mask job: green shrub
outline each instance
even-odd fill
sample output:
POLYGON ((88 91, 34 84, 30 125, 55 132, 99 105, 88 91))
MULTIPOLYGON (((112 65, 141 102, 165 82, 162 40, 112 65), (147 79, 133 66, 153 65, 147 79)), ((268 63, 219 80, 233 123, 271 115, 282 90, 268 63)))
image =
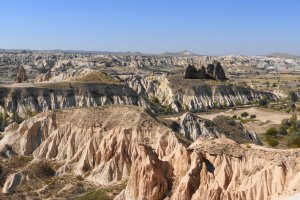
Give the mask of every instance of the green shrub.
POLYGON ((244 113, 241 113, 241 117, 245 118, 246 117, 250 115, 246 112, 242 112, 244 113))
POLYGON ((255 116, 257 115, 253 114, 251 116, 250 114, 250 119, 255 119, 257 117, 255 116))
POLYGON ((213 102, 213 107, 216 108, 219 106, 218 102, 213 102))
POLYGON ((165 107, 166 112, 171 113, 173 112, 173 109, 170 103, 166 108, 165 107))
POLYGON ((268 101, 266 97, 265 97, 259 100, 259 106, 266 107, 268 105, 268 101))
POLYGON ((289 127, 287 124, 281 124, 279 128, 278 133, 282 135, 287 135, 288 133, 288 131, 287 131, 289 127))
POLYGON ((266 131, 265 135, 270 136, 276 136, 278 132, 276 128, 270 128, 266 131))
POLYGON ((185 111, 189 111, 190 109, 188 105, 186 104, 184 104, 184 109, 185 111))
POLYGON ((160 104, 160 101, 157 97, 153 97, 152 100, 153 103, 160 104))
POLYGON ((81 196, 74 198, 74 200, 106 200, 110 199, 107 195, 105 191, 101 190, 97 190, 95 191, 91 191, 81 196))
POLYGON ((268 145, 272 146, 270 147, 274 147, 278 146, 279 143, 277 139, 272 137, 268 137, 267 140, 268 145))
POLYGON ((297 102, 298 100, 298 95, 294 92, 290 92, 289 96, 292 103, 293 102, 297 102))
POLYGON ((288 146, 291 148, 299 148, 300 146, 300 134, 294 134, 289 136, 286 138, 287 147, 288 146))

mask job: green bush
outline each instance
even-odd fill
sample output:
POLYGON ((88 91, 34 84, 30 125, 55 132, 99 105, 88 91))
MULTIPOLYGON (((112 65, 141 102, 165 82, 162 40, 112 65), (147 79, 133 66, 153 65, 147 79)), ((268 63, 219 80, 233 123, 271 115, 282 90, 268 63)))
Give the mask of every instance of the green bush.
POLYGON ((269 137, 267 140, 268 145, 272 146, 270 147, 274 147, 278 146, 279 143, 277 139, 272 137, 269 137))
POLYGON ((257 117, 255 116, 257 115, 253 114, 251 116, 250 114, 250 119, 255 119, 257 117))
POLYGON ((278 132, 276 128, 270 128, 266 131, 265 135, 270 136, 276 136, 278 132))
POLYGON ((289 96, 292 103, 293 102, 297 102, 298 100, 298 95, 294 92, 290 92, 289 96))
POLYGON ((268 101, 266 97, 265 97, 259 100, 259 106, 266 107, 268 105, 268 101))
POLYGON ((289 125, 285 124, 281 124, 279 128, 278 133, 282 135, 287 135, 288 133, 288 131, 287 131, 289 127, 289 125))
POLYGON ((295 135, 291 135, 286 138, 287 147, 288 146, 291 148, 299 148, 300 146, 300 134, 293 134, 295 135))
POLYGON ((188 105, 186 104, 184 104, 184 109, 185 111, 189 111, 190 109, 188 105))
POLYGON ((106 200, 110 199, 107 195, 105 191, 101 190, 97 190, 95 191, 91 191, 81 196, 74 198, 74 200, 106 200))
POLYGON ((165 107, 166 112, 171 113, 173 112, 173 109, 170 103, 166 108, 165 107))
POLYGON ((157 97, 153 97, 152 100, 153 103, 160 104, 160 101, 157 97))
POLYGON ((242 112, 244 113, 241 113, 241 117, 243 117, 244 118, 249 116, 250 115, 246 112, 242 112))

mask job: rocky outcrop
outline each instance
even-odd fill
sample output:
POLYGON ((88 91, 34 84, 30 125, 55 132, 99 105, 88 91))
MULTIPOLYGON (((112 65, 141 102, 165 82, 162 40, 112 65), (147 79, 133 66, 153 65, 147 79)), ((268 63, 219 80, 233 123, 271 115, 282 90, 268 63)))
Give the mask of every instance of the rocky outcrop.
POLYGON ((184 76, 185 79, 208 79, 219 80, 223 81, 228 80, 228 79, 225 74, 225 72, 220 62, 214 62, 213 64, 208 64, 206 70, 204 66, 203 66, 199 69, 191 65, 188 66, 185 71, 184 76))
POLYGON ((26 71, 22 65, 18 70, 17 73, 16 77, 14 81, 14 83, 21 83, 27 81, 27 78, 26 71))
POLYGON ((126 189, 121 192, 115 199, 116 200, 146 199, 161 199, 165 197, 167 193, 171 188, 171 178, 173 175, 171 170, 171 166, 169 166, 168 162, 161 161, 151 148, 145 146, 141 146, 139 150, 140 154, 135 161, 131 169, 131 174, 135 174, 134 176, 130 176, 128 182, 126 189), (129 185, 134 185, 138 187, 137 189, 129 185), (148 181, 142 181, 140 180, 150 180, 148 181))
POLYGON ((198 73, 198 71, 194 66, 190 65, 186 68, 184 75, 184 78, 189 79, 195 79, 199 78, 198 73))
POLYGON ((15 87, 0 87, 1 91, 0 96, 0 106, 5 107, 9 113, 15 113, 22 118, 26 118, 34 115, 39 112, 64 108, 77 107, 86 107, 115 104, 136 105, 151 109, 151 107, 147 101, 130 88, 122 84, 92 83, 76 83, 59 82, 53 83, 15 87))
POLYGON ((298 150, 280 150, 264 148, 253 144, 249 146, 239 144, 227 138, 210 139, 206 138, 200 138, 187 147, 183 146, 175 133, 161 124, 153 117, 139 107, 129 106, 103 106, 105 107, 71 109, 42 113, 30 119, 26 120, 18 127, 12 127, 4 132, 4 137, 0 142, 0 146, 7 145, 11 146, 14 151, 22 155, 33 155, 35 163, 45 159, 58 163, 59 168, 56 172, 58 176, 69 173, 82 176, 85 180, 104 185, 109 185, 123 181, 128 181, 126 188, 118 195, 117 199, 187 199, 223 199, 228 200, 232 199, 259 200, 270 199, 275 196, 290 195, 300 191, 300 167, 299 162, 300 154, 298 150))
POLYGON ((207 76, 206 70, 204 66, 200 66, 202 67, 198 70, 198 78, 201 79, 209 79, 208 74, 207 76))
POLYGON ((238 105, 250 104, 252 102, 265 98, 272 100, 278 99, 278 97, 270 92, 258 91, 245 86, 241 86, 230 84, 221 84, 211 85, 201 82, 196 82, 199 80, 193 80, 185 79, 179 76, 168 76, 164 75, 152 76, 133 75, 124 77, 123 78, 128 85, 140 95, 151 99, 154 97, 158 98, 160 103, 166 106, 170 105, 174 111, 191 110, 204 110, 212 108, 227 107, 238 105))
POLYGON ((22 177, 22 175, 18 173, 14 173, 16 174, 12 174, 8 176, 6 180, 2 189, 2 193, 8 194, 13 192, 15 188, 16 187, 20 184, 22 177))
POLYGON ((85 68, 79 69, 70 68, 60 73, 58 73, 54 71, 49 71, 43 74, 38 75, 35 80, 35 82, 60 82, 65 81, 91 83, 118 83, 120 82, 107 74, 103 72, 98 70, 94 70, 89 68, 85 68))
POLYGON ((258 137, 255 133, 251 133, 244 129, 241 123, 236 122, 235 120, 229 117, 223 116, 219 116, 212 120, 212 121, 201 118, 191 113, 186 113, 180 117, 179 127, 179 131, 182 135, 191 140, 195 141, 199 138, 229 138, 239 143, 253 143, 260 144, 260 141, 258 137))
POLYGON ((223 80, 228 80, 228 79, 225 74, 224 70, 220 63, 221 62, 217 62, 214 66, 213 75, 212 75, 216 80, 220 80, 225 81, 223 80))
POLYGON ((208 120, 201 118, 200 118, 195 115, 191 113, 187 113, 180 117, 179 127, 179 132, 185 137, 194 141, 198 139, 200 137, 217 138, 221 137, 221 133, 219 131, 217 126, 212 122, 208 120))
POLYGON ((110 55, 99 52, 98 53, 94 52, 91 54, 80 52, 62 52, 28 51, 10 51, 0 50, 0 77, 1 82, 14 82, 12 76, 20 66, 24 66, 29 80, 35 80, 44 81, 63 73, 68 73, 75 70, 79 70, 83 68, 89 68, 94 69, 105 68, 109 70, 109 67, 120 66, 121 71, 117 72, 123 74, 124 72, 123 68, 127 68, 129 74, 134 74, 136 69, 145 69, 150 68, 157 72, 169 71, 170 68, 174 67, 174 71, 179 69, 176 67, 182 67, 183 70, 187 65, 192 65, 198 68, 202 66, 206 66, 216 60, 218 62, 225 68, 227 73, 236 74, 237 76, 242 73, 249 73, 249 71, 265 70, 278 71, 295 71, 300 69, 300 58, 286 58, 262 56, 176 56, 162 55, 158 56, 152 55, 110 55))
POLYGON ((140 143, 155 149, 155 153, 159 158, 163 158, 177 145, 179 145, 173 132, 167 128, 161 125, 141 108, 132 106, 115 106, 113 107, 108 107, 72 109, 61 111, 54 111, 47 113, 42 113, 33 118, 24 121, 17 130, 7 130, 4 137, 0 142, 0 147, 8 145, 17 153, 21 155, 33 155, 36 160, 50 159, 62 164, 61 167, 57 170, 57 174, 71 173, 83 176, 90 181, 101 184, 111 184, 119 181, 128 179, 132 165, 136 159, 141 159, 139 149, 140 143), (63 120, 68 118, 68 121, 63 120))

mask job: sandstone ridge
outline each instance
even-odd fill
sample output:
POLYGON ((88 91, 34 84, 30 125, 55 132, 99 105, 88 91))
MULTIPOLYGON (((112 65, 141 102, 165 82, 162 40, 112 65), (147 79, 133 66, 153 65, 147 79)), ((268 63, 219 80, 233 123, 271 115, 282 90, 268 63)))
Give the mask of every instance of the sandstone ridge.
POLYGON ((4 137, 0 142, 0 149, 6 152, 8 146, 19 155, 33 155, 35 163, 41 160, 50 160, 60 164, 55 173, 59 176, 66 174, 80 175, 86 180, 96 184, 109 185, 128 180, 126 187, 115 199, 162 199, 166 198, 173 199, 236 199, 257 200, 270 199, 285 195, 289 196, 300 191, 300 179, 299 150, 278 150, 261 147, 254 144, 249 145, 239 144, 227 138, 210 139, 206 138, 200 138, 187 147, 182 143, 177 134, 163 125, 142 108, 134 106, 102 106, 104 107, 70 109, 46 112, 24 121, 18 126, 11 126, 5 130, 4 137))

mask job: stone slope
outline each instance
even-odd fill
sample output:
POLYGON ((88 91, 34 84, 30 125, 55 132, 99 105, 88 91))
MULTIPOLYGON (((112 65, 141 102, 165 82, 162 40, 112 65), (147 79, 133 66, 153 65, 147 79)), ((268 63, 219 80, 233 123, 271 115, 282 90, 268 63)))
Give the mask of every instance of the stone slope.
POLYGON ((162 199, 166 198, 173 199, 234 199, 259 200, 270 199, 275 196, 290 195, 300 191, 300 154, 298 150, 279 150, 263 148, 252 144, 248 146, 239 144, 229 139, 223 138, 215 139, 201 138, 192 143, 188 148, 182 145, 176 134, 159 122, 140 107, 132 106, 104 106, 95 108, 70 109, 41 113, 17 126, 11 126, 5 130, 4 137, 0 142, 0 148, 3 156, 7 150, 6 146, 20 155, 33 155, 35 163, 44 160, 50 160, 57 163, 59 167, 56 172, 58 176, 71 173, 75 175, 79 175, 93 183, 105 185, 109 185, 124 181, 129 181, 126 187, 115 199, 162 199))
POLYGON ((194 141, 195 141, 199 138, 229 138, 239 143, 254 143, 259 144, 261 143, 256 133, 252 133, 246 130, 241 123, 236 122, 235 120, 229 117, 223 116, 218 116, 211 121, 197 116, 191 113, 184 113, 180 118, 179 125, 178 123, 179 128, 179 132, 185 137, 194 141))
POLYGON ((32 116, 35 113, 42 112, 50 110, 73 107, 89 107, 115 104, 136 105, 151 109, 150 105, 145 99, 141 97, 134 91, 123 84, 93 83, 56 82, 58 83, 42 83, 35 85, 30 85, 4 86, 0 86, 1 93, 0 94, 0 106, 6 109, 9 113, 15 113, 24 118, 32 116))
POLYGON ((179 76, 169 77, 165 75, 157 76, 150 76, 134 75, 132 76, 124 77, 127 84, 140 95, 148 97, 150 99, 154 97, 158 98, 161 104, 166 105, 170 105, 175 111, 190 110, 199 110, 237 105, 249 104, 263 98, 267 98, 272 100, 276 100, 277 96, 269 92, 258 91, 247 87, 232 85, 210 85, 200 80, 191 80, 183 79, 179 76))
POLYGON ((167 154, 178 144, 174 135, 169 129, 161 125, 154 119, 144 112, 142 108, 126 106, 74 109, 42 113, 33 118, 26 120, 18 127, 7 128, 4 137, 0 142, 0 149, 4 149, 7 144, 17 153, 23 155, 33 155, 36 160, 47 159, 53 159, 62 165, 56 173, 61 174, 71 172, 78 175, 82 175, 93 182, 104 184, 108 184, 127 179, 129 175, 132 164, 139 154, 138 147, 142 144, 148 145, 155 149, 157 155, 161 158, 167 154))

